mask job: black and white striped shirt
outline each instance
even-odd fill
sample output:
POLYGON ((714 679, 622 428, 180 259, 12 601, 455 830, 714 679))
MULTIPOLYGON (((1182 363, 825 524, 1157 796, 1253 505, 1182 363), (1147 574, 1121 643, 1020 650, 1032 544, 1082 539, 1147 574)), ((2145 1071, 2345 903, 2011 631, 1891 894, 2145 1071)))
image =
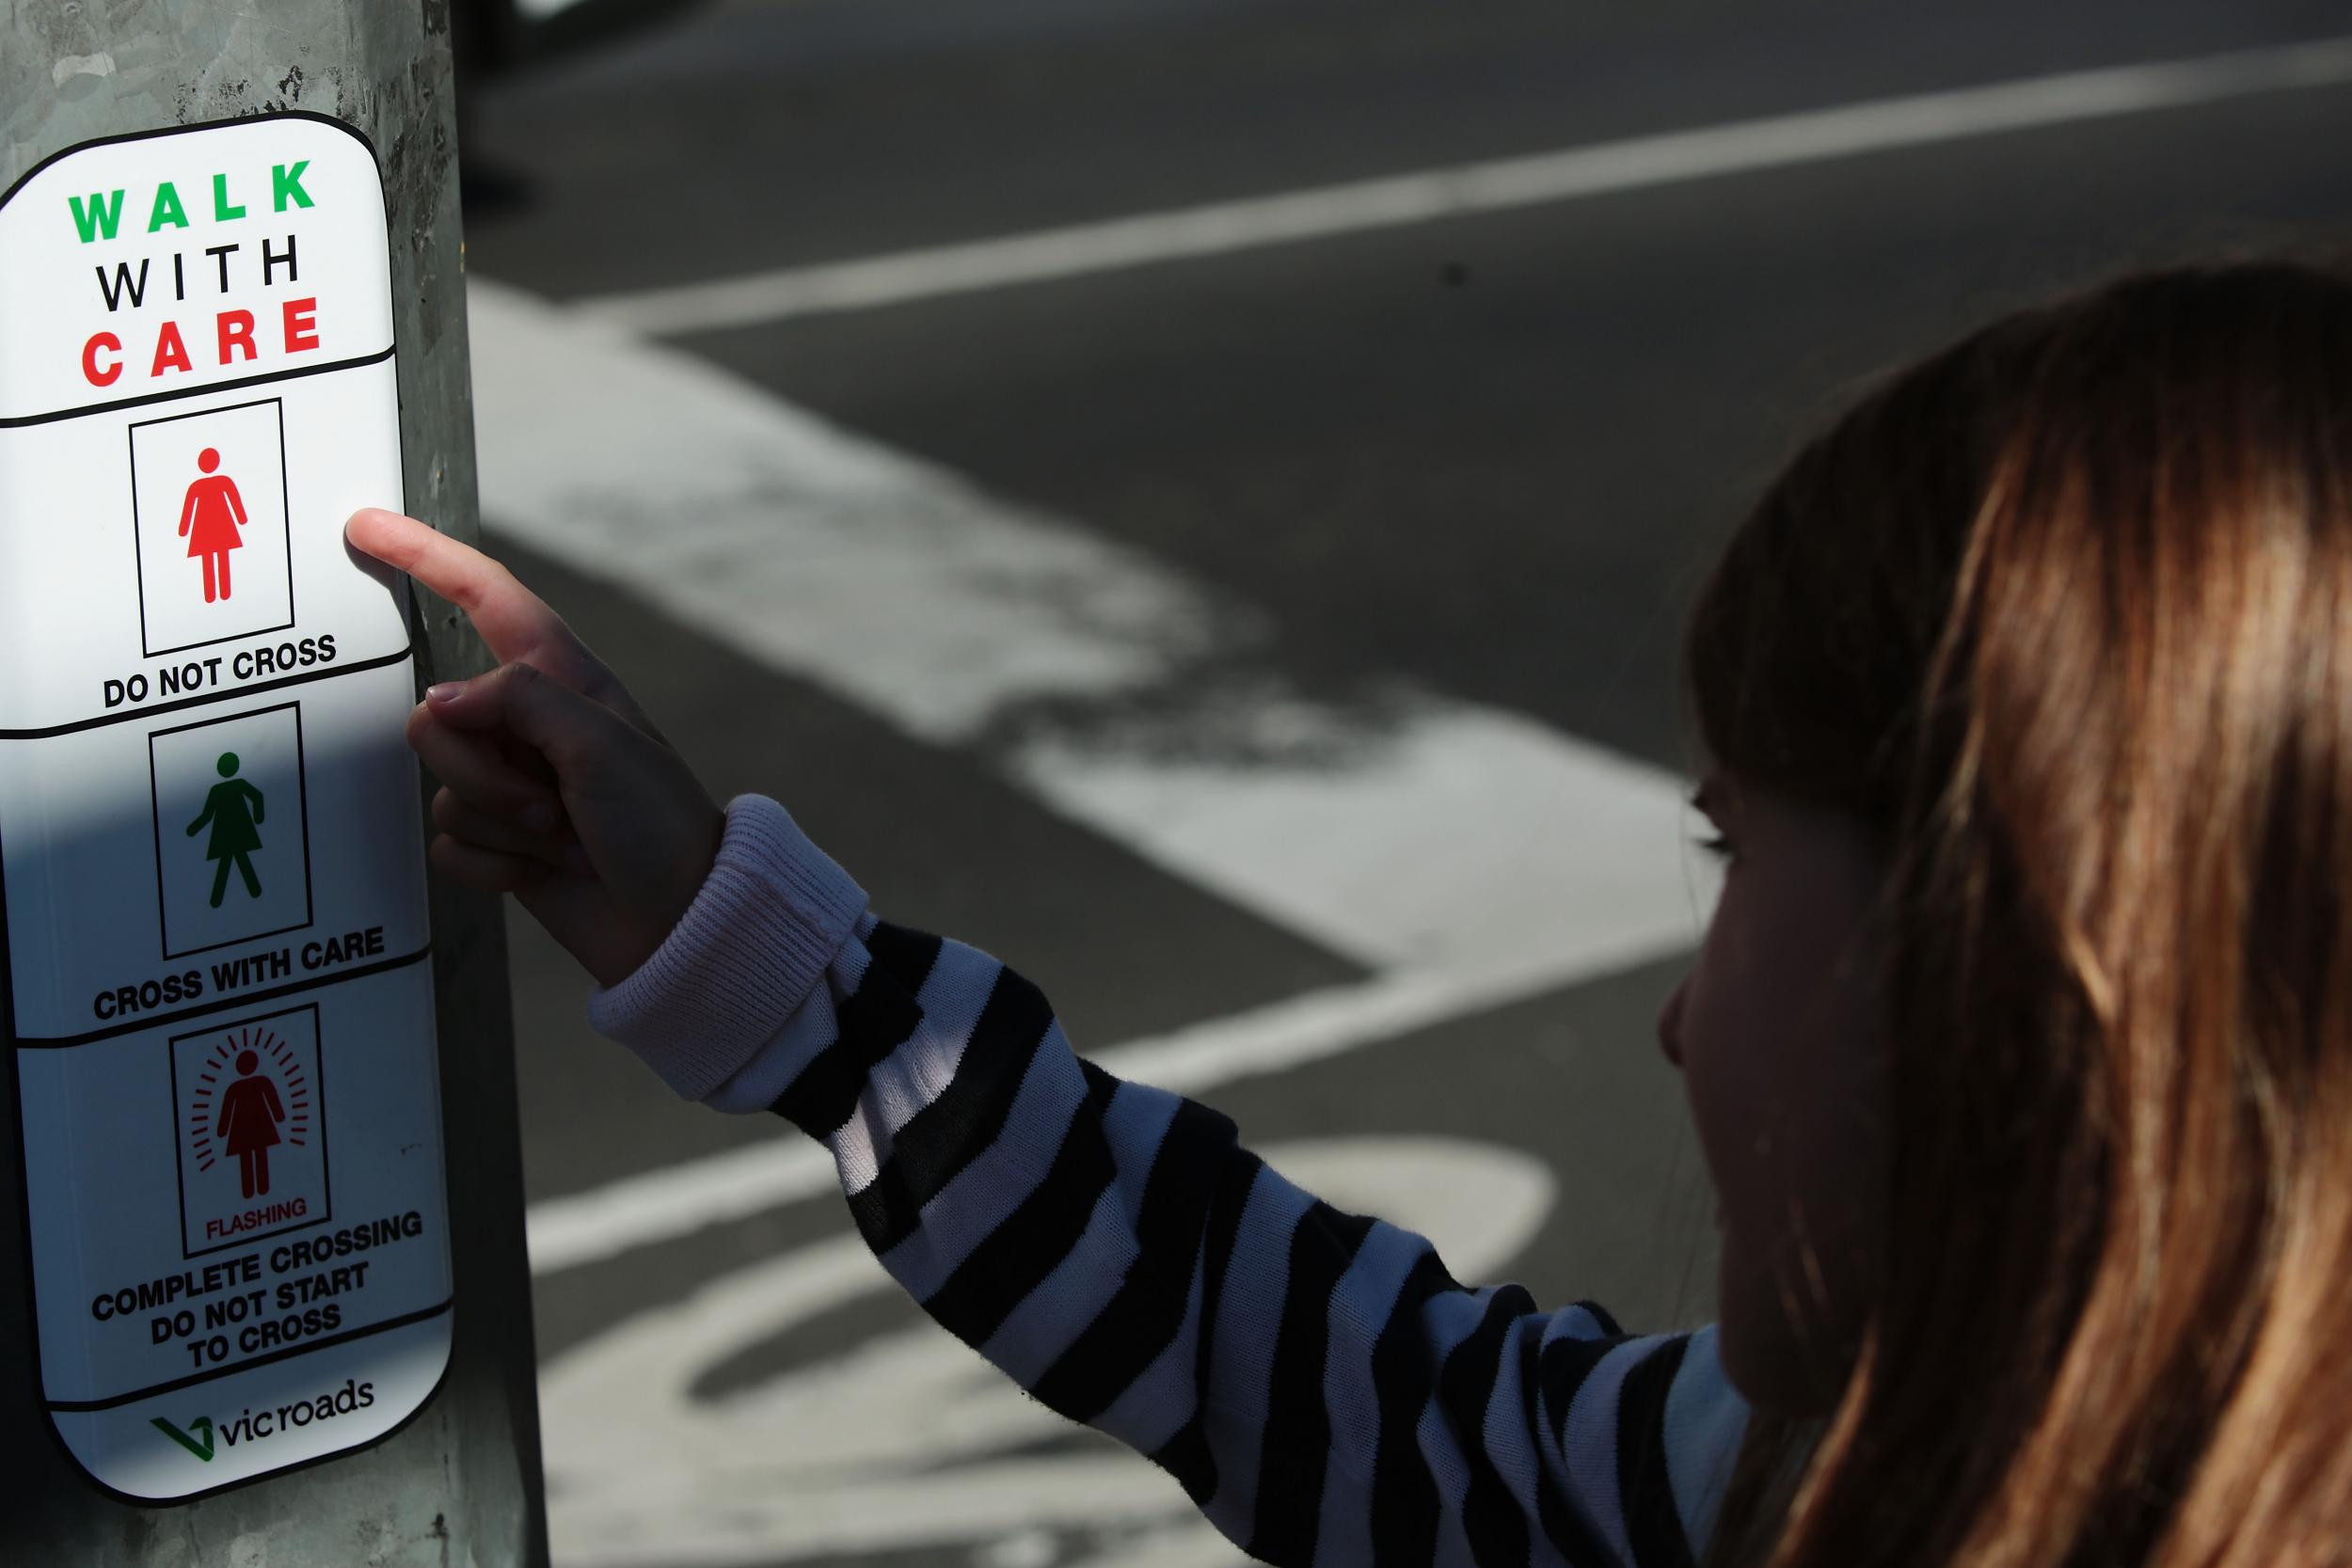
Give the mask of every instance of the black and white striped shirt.
POLYGON ((718 863, 680 926, 638 973, 591 1002, 596 1027, 631 1046, 680 1093, 727 1111, 774 1111, 829 1146, 863 1239, 926 1311, 1060 1414, 1109 1433, 1171 1473, 1213 1525, 1255 1558, 1277 1564, 1666 1565, 1690 1563, 1702 1546, 1747 1417, 1716 1357, 1715 1332, 1629 1336, 1595 1303, 1545 1311, 1519 1287, 1458 1284, 1424 1237, 1323 1204, 1239 1146, 1231 1120, 1193 1100, 1112 1076, 1074 1053, 1039 989, 979 950, 875 918, 857 884, 812 845, 774 800, 749 795, 732 802, 718 863))

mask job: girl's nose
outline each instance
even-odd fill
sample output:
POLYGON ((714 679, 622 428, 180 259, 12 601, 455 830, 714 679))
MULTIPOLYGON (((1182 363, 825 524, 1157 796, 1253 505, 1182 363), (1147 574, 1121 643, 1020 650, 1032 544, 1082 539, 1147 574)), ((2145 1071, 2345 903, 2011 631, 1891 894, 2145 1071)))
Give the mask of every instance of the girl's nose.
POLYGON ((1684 999, 1688 983, 1687 979, 1678 984, 1661 1009, 1658 1022, 1658 1036, 1661 1050, 1667 1060, 1679 1070, 1682 1066, 1680 1034, 1684 999))

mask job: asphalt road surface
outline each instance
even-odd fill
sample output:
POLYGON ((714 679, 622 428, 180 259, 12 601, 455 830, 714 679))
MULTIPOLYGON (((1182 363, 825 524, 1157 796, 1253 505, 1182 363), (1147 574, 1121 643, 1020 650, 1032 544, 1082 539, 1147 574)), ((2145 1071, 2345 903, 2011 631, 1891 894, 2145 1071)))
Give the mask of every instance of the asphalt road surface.
MULTIPOLYGON (((1436 1235, 1456 1275, 1603 1302, 1637 1328, 1686 1327, 1711 1315, 1710 1204, 1653 1020, 1699 936, 1713 886, 1677 796, 1692 761, 1672 667, 1680 606, 1745 499, 1855 382, 2000 308, 2132 262, 2253 245, 2342 245, 2352 213, 2352 63, 2320 4, 1877 7, 1151 0, 782 0, 705 7, 604 53, 487 85, 472 105, 470 151, 520 193, 469 218, 489 537, 628 678, 715 791, 776 794, 895 919, 985 946, 1041 984, 1082 1051, 1209 1100, 1311 1187, 1436 1235), (1365 183, 1452 169, 1413 190, 1365 183)), ((1025 1401, 898 1296, 858 1247, 824 1165, 783 1125, 686 1106, 582 1021, 587 982, 522 920, 511 927, 552 1525, 559 1564, 1171 1564, 1234 1560, 1157 1472, 1025 1401)))

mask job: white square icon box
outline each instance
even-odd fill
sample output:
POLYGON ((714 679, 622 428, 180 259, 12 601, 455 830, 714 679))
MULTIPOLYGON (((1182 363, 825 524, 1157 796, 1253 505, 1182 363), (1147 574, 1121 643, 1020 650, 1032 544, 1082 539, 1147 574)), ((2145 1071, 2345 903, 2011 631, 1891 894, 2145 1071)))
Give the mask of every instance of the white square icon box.
POLYGON ((192 1257, 278 1232, 312 1226, 330 1218, 318 1008, 306 1006, 205 1027, 171 1037, 169 1047, 184 1256, 192 1257))
POLYGON ((269 399, 224 408, 135 423, 129 426, 133 495, 144 655, 151 657, 292 626, 294 620, 290 570, 290 529, 280 401, 269 399))
POLYGON ((304 927, 312 920, 299 705, 285 705, 154 732, 149 739, 163 956, 174 958, 304 927))

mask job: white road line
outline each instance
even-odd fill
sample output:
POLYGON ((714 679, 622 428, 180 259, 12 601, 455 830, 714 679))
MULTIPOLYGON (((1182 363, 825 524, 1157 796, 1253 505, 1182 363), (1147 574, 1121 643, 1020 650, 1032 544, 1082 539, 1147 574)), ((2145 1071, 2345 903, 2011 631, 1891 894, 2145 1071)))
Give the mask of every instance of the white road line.
POLYGON ((584 299, 580 308, 647 333, 676 334, 860 309, 1436 221, 1456 215, 1534 206, 1693 180, 2352 81, 2352 36, 2187 59, 2106 68, 1802 112, 1039 231, 584 299))
MULTIPOLYGON (((1376 978, 1123 1052, 1138 1077, 1195 1087, 1315 1056, 1687 948, 1700 938, 1721 873, 1686 852, 1687 810, 1677 777, 1509 714, 1400 687, 1375 713, 1345 710, 1286 692, 1272 670, 1206 699, 1184 694, 1206 659, 1247 669, 1263 620, 1125 547, 986 497, 957 478, 841 431, 705 362, 477 279, 469 293, 484 511, 494 526, 760 661, 826 688, 927 742, 973 747, 1041 800, 1187 879, 1356 960, 1376 978), (1154 717, 988 740, 1038 699, 1138 705, 1154 717)), ((833 1180, 813 1149, 737 1152, 532 1210, 534 1266, 560 1268, 811 1192, 833 1180)))
MULTIPOLYGON (((1494 961, 1587 972, 1698 939, 1689 889, 1677 879, 1679 791, 1661 771, 1500 710, 1431 700, 1406 713, 1391 732, 1359 738, 1362 756, 1343 765, 1273 762, 1256 768, 1037 742, 1011 759, 1017 774, 1040 798, 1232 902, 1316 938, 1371 966, 1455 971, 1494 961)), ((1283 719, 1295 705, 1265 705, 1244 717, 1283 719)), ((1311 709, 1290 722, 1303 728, 1331 721, 1311 709)))
POLYGON ((1695 940, 1682 838, 1689 820, 1676 776, 1506 713, 1398 688, 1378 711, 1343 710, 1286 692, 1273 670, 1200 698, 1186 687, 1210 657, 1247 665, 1262 619, 1128 548, 984 496, 960 479, 839 430, 708 364, 479 282, 470 295, 484 513, 498 527, 762 661, 823 686, 925 740, 959 747, 985 739, 1041 698, 1096 704, 1100 722, 993 741, 995 765, 1046 801, 1166 867, 1374 970, 1561 961, 1695 940))

